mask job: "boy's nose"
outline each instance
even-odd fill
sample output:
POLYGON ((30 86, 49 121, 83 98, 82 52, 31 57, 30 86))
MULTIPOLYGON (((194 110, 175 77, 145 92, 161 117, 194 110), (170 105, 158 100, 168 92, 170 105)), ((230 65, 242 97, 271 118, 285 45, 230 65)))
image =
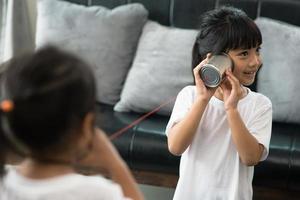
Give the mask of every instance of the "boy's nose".
POLYGON ((260 55, 254 54, 252 56, 249 64, 251 65, 249 66, 257 66, 261 64, 261 59, 260 55))

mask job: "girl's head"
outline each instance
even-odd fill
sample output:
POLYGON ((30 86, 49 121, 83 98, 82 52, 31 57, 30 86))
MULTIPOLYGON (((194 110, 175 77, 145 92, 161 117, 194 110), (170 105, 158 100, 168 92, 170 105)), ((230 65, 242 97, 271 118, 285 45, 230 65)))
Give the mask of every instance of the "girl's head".
POLYGON ((91 69, 82 61, 76 57, 70 54, 49 46, 41 49, 31 55, 27 55, 13 60, 8 64, 8 67, 2 77, 2 99, 6 99, 6 103, 11 103, 13 106, 9 109, 5 109, 2 104, 0 118, 1 129, 0 134, 1 147, 6 146, 10 146, 24 153, 28 151, 37 158, 41 158, 61 153, 70 148, 77 148, 70 144, 82 136, 85 131, 87 122, 92 130, 93 122, 93 116, 95 101, 95 81, 91 69), (89 117, 89 122, 86 121, 89 117))
POLYGON ((232 59, 234 63, 234 75, 240 80, 241 84, 248 85, 252 84, 254 80, 257 71, 261 65, 261 61, 259 53, 260 47, 262 40, 261 32, 253 20, 248 17, 243 11, 232 7, 221 7, 221 8, 209 11, 202 15, 200 26, 200 30, 193 48, 192 68, 196 67, 206 56, 209 52, 213 55, 224 53, 228 54, 232 59))

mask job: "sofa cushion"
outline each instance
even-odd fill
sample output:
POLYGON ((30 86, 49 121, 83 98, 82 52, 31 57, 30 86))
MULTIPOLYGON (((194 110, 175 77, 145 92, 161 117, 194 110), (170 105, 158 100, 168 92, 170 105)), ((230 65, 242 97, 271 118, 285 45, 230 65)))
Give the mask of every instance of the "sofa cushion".
POLYGON ((97 82, 97 97, 98 101, 109 104, 114 104, 119 100, 122 87, 126 76, 133 59, 137 44, 144 25, 147 19, 148 11, 140 4, 133 4, 120 6, 112 10, 99 6, 86 7, 68 2, 56 0, 38 0, 38 7, 37 28, 36 39, 36 46, 39 47, 49 43, 56 45, 62 48, 73 52, 88 62, 95 70, 95 74, 97 82))
MULTIPOLYGON (((121 100, 115 105, 114 110, 124 112, 125 111, 147 112, 176 96, 179 91, 185 86, 193 83, 193 79, 191 67, 191 57, 193 44, 195 40, 197 32, 196 30, 191 30, 167 27, 153 21, 149 21, 145 26, 141 37, 139 43, 136 55, 132 67, 129 72, 121 94, 121 100)), ((170 100, 172 102, 161 108, 160 112, 158 113, 170 115, 175 100, 170 100)))
POLYGON ((264 65, 258 74, 257 85, 257 91, 264 94, 270 98, 273 104, 273 121, 287 122, 300 123, 300 104, 298 99, 300 99, 300 78, 299 80, 300 74, 299 68, 300 62, 300 58, 299 54, 300 50, 300 27, 299 27, 275 20, 261 17, 256 20, 256 22, 260 29, 263 37, 262 52, 263 61, 264 65))

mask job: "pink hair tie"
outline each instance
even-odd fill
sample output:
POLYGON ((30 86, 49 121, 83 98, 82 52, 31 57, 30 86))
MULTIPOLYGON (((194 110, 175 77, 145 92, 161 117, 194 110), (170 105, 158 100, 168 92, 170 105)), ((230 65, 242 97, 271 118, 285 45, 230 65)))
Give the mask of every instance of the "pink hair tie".
POLYGON ((11 112, 13 110, 14 106, 13 102, 10 100, 3 100, 0 104, 0 106, 1 110, 5 113, 11 112))

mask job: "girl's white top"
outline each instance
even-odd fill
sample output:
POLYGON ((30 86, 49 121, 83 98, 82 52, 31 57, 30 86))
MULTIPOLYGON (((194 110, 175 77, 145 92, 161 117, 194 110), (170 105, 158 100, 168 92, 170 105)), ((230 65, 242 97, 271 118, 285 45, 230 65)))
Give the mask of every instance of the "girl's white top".
POLYGON ((122 191, 120 186, 100 176, 85 176, 77 174, 71 174, 49 179, 40 180, 30 179, 26 178, 19 174, 14 166, 7 166, 6 168, 7 172, 3 179, 0 182, 0 199, 3 200, 84 200, 122 200, 126 199, 123 195, 122 191))

